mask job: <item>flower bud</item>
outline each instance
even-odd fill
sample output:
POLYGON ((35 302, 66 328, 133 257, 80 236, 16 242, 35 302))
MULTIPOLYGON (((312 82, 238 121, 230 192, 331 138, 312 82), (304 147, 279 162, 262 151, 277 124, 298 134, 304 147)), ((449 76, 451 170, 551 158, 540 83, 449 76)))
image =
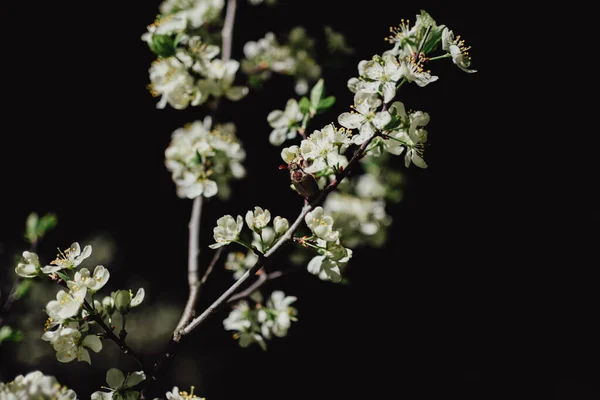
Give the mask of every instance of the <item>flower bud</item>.
POLYGON ((114 299, 114 303, 116 308, 121 314, 125 314, 129 312, 130 308, 131 300, 132 296, 130 290, 120 290, 115 293, 114 299))
POLYGON ((287 219, 279 216, 275 216, 273 223, 275 232, 278 235, 283 235, 289 228, 289 223, 287 219))

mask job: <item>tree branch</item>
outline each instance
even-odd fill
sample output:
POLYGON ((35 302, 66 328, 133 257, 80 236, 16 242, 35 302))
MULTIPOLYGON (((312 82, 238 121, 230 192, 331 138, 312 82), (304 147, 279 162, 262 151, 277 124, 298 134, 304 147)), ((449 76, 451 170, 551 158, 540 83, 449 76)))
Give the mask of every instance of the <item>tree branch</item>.
POLYGON ((188 274, 189 294, 185 308, 180 320, 175 329, 174 333, 178 331, 188 323, 192 318, 200 286, 200 282, 198 278, 198 257, 200 252, 199 247, 199 234, 203 197, 200 195, 194 199, 192 209, 189 225, 188 260, 188 274))
POLYGON ((232 38, 233 27, 235 18, 236 8, 236 0, 228 0, 227 5, 226 14, 224 24, 222 31, 222 37, 223 41, 222 48, 222 61, 226 63, 230 60, 231 56, 232 38))
POLYGON ((190 292, 190 297, 186 306, 185 320, 182 318, 173 333, 173 338, 177 338, 177 342, 180 336, 180 332, 190 321, 194 315, 194 306, 200 294, 202 286, 204 285, 213 269, 215 265, 219 259, 223 250, 222 246, 216 251, 201 280, 198 282, 196 276, 196 283, 194 286, 194 290, 190 292), (188 310, 189 306, 189 314, 187 314, 188 310))
POLYGON ((355 153, 344 170, 336 175, 336 177, 319 195, 312 203, 304 205, 300 213, 295 221, 284 234, 264 255, 258 253, 259 259, 252 268, 247 271, 228 289, 199 316, 192 320, 185 328, 180 331, 181 335, 176 342, 180 341, 182 337, 187 335, 203 323, 209 316, 213 314, 230 299, 244 282, 251 276, 257 273, 263 266, 266 261, 274 254, 287 242, 291 239, 294 233, 302 222, 307 214, 314 208, 322 203, 330 192, 336 189, 343 179, 349 175, 352 169, 365 154, 365 150, 374 138, 380 135, 376 133, 364 142, 355 153))
POLYGON ((268 281, 273 280, 285 275, 286 271, 275 271, 268 274, 263 273, 259 275, 259 278, 245 289, 237 293, 230 298, 226 303, 232 303, 247 297, 264 285, 268 281))

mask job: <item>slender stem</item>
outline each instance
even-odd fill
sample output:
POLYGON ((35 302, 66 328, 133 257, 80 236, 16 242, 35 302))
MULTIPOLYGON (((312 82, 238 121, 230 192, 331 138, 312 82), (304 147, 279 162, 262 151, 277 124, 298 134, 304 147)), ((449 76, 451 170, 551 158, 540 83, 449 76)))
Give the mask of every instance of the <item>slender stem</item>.
POLYGON ((239 240, 235 240, 234 242, 251 251, 256 254, 261 253, 260 251, 253 246, 246 243, 238 239, 239 240))
POLYGON ((298 130, 298 133, 303 137, 301 138, 305 139, 307 138, 306 133, 305 133, 308 122, 310 118, 309 114, 305 114, 301 124, 301 126, 298 130))
MULTIPOLYGON (((200 294, 201 289, 206 282, 213 269, 220 257, 224 248, 218 248, 214 255, 203 276, 196 288, 194 292, 194 296, 193 303, 195 303, 200 294)), ((184 324, 179 324, 174 332, 173 337, 180 338, 180 331, 184 326, 188 324, 191 319, 194 315, 193 311, 187 319, 184 324)))
POLYGON ((446 53, 446 54, 433 57, 429 58, 428 57, 428 61, 433 61, 441 59, 449 58, 452 57, 450 53, 446 53))
POLYGON ((214 255, 212 260, 211 261, 200 282, 200 288, 204 285, 209 276, 220 257, 222 253, 223 249, 224 248, 219 248, 215 254, 214 255))
MULTIPOLYGON (((131 348, 125 343, 124 339, 119 338, 113 331, 103 320, 100 315, 98 315, 93 307, 85 299, 83 304, 89 313, 89 318, 90 318, 101 326, 105 332, 105 337, 109 339, 119 346, 119 347, 124 353, 132 356, 142 369, 144 369, 144 365, 140 356, 131 348)), ((125 327, 125 317, 123 314, 123 331, 125 327)))
POLYGON ((188 277, 189 293, 185 308, 174 332, 178 331, 190 321, 194 313, 194 310, 197 299, 200 283, 198 276, 198 257, 200 252, 199 247, 199 235, 201 215, 203 200, 203 196, 199 196, 194 199, 190 221, 188 225, 189 230, 188 253, 188 277))
POLYGON ((232 303, 249 296, 263 285, 268 281, 278 278, 285 275, 286 271, 275 271, 268 274, 260 274, 258 279, 242 291, 239 292, 232 296, 227 302, 232 303))
POLYGON ((224 24, 222 31, 222 37, 223 41, 222 48, 222 59, 224 63, 228 62, 231 56, 232 38, 233 27, 235 18, 236 8, 236 0, 228 0, 227 5, 226 14, 224 24))

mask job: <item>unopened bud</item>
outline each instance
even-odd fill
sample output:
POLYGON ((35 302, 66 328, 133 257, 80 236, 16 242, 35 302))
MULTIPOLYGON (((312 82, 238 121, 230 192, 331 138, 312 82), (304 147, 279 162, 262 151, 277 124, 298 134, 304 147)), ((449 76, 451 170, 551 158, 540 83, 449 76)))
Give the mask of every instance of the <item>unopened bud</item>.
POLYGON ((129 312, 130 308, 131 300, 132 296, 130 290, 120 290, 115 293, 114 299, 114 303, 116 308, 121 314, 125 314, 129 312))

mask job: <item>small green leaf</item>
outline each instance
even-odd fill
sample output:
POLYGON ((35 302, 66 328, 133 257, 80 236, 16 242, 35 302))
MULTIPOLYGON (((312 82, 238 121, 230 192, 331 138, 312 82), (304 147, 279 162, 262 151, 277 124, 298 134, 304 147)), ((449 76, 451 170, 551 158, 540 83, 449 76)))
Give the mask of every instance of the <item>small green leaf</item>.
POLYGON ((319 112, 323 112, 330 108, 335 103, 336 99, 334 96, 329 96, 320 100, 317 107, 317 111, 319 112))
POLYGON ((125 391, 123 394, 123 399, 126 400, 138 400, 139 398, 140 392, 138 391, 125 391))
POLYGON ((151 51, 160 57, 169 57, 175 54, 175 48, 176 44, 174 38, 169 35, 153 34, 151 40, 148 44, 151 51))
POLYGON ((310 100, 306 97, 302 97, 299 103, 299 105, 300 109, 303 114, 309 114, 310 112, 311 105, 310 100))
POLYGON ((3 341, 12 342, 18 342, 22 340, 24 336, 22 332, 23 331, 13 329, 13 328, 7 325, 6 325, 0 328, 0 345, 3 341))
POLYGON ((37 241, 37 230, 39 218, 37 213, 33 212, 28 215, 26 222, 25 237, 29 243, 33 243, 37 241))
POLYGON ((318 106, 323 95, 324 89, 324 81, 321 77, 313 87, 311 90, 310 95, 310 101, 313 109, 318 109, 318 106))
POLYGON ((106 376, 106 381, 109 386, 113 389, 118 389, 122 386, 125 381, 125 377, 123 373, 119 369, 115 368, 112 368, 107 371, 106 376))
POLYGON ((50 213, 43 216, 39 221, 37 227, 37 231, 38 239, 41 239, 49 231, 54 228, 57 224, 57 218, 55 214, 50 213))
POLYGON ((71 280, 71 279, 68 274, 62 271, 57 271, 56 273, 62 280, 66 282, 71 280))
POLYGON ((25 279, 17 286, 15 291, 14 294, 15 299, 19 299, 23 297, 27 294, 30 289, 32 285, 32 280, 30 279, 25 279))

